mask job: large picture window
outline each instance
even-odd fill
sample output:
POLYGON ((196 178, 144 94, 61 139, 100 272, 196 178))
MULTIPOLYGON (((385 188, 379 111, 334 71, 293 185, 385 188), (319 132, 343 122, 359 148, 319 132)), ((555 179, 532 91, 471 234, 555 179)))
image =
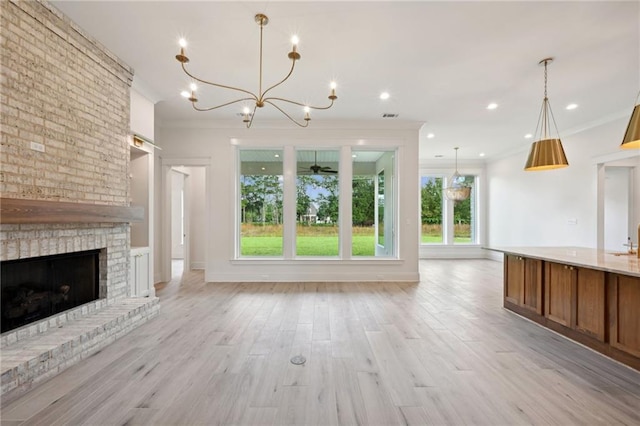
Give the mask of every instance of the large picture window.
POLYGON ((352 183, 352 256, 390 256, 394 254, 395 215, 394 190, 395 151, 352 151, 352 168, 353 172, 352 183))
POLYGON ((396 220, 397 212, 396 150, 352 150, 348 147, 337 149, 303 149, 286 146, 281 149, 265 149, 239 148, 237 249, 235 254, 240 258, 268 257, 289 260, 311 258, 333 258, 392 257, 396 255, 397 237, 396 220), (339 160, 350 157, 352 161, 342 165, 339 160), (351 216, 341 217, 341 212, 351 212, 351 216))
POLYGON ((476 197, 474 192, 476 177, 467 175, 461 177, 461 184, 472 188, 470 197, 462 201, 454 202, 453 215, 454 243, 460 244, 465 243, 477 243, 475 228, 475 215, 476 217, 475 205, 476 197))
POLYGON ((450 201, 445 198, 443 192, 447 184, 445 177, 436 175, 422 175, 421 180, 421 244, 478 244, 477 213, 477 175, 462 175, 464 185, 471 187, 471 196, 464 201, 450 201))
POLYGON ((443 185, 443 178, 436 176, 423 176, 421 179, 421 219, 422 223, 421 230, 421 242, 425 244, 434 243, 442 244, 443 242, 443 185))
POLYGON ((339 181, 338 177, 339 151, 298 150, 296 155, 297 165, 296 196, 296 214, 297 218, 296 235, 296 256, 339 256, 339 181))
POLYGON ((240 255, 245 256, 283 256, 283 195, 282 150, 241 150, 240 156, 240 255))

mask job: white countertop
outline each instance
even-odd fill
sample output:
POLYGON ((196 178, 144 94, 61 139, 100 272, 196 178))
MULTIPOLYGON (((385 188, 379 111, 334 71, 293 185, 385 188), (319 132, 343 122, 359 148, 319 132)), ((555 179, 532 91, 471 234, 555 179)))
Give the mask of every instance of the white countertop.
POLYGON ((606 250, 600 250, 591 248, 575 247, 487 247, 485 249, 537 259, 555 262, 575 266, 583 267, 626 275, 640 277, 640 259, 636 256, 638 254, 617 256, 611 253, 622 253, 606 250))

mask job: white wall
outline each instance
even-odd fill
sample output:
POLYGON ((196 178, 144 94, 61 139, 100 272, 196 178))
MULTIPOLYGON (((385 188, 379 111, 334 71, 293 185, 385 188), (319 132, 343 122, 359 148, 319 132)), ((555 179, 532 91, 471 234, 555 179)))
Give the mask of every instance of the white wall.
POLYGON ((154 140, 154 103, 132 88, 130 91, 130 131, 152 141, 154 140))
POLYGON ((178 161, 182 159, 206 159, 210 169, 206 195, 212 208, 205 214, 209 231, 205 234, 208 256, 205 267, 205 281, 358 281, 401 280, 414 281, 419 279, 417 250, 419 234, 418 211, 418 125, 412 123, 411 128, 390 129, 372 128, 370 123, 339 123, 334 129, 318 128, 299 129, 288 126, 281 129, 241 128, 235 123, 228 128, 221 125, 214 126, 204 123, 191 122, 187 123, 165 123, 157 129, 155 142, 162 147, 162 160, 178 161), (295 145, 301 147, 332 147, 351 146, 355 149, 382 149, 397 147, 399 189, 398 202, 401 207, 401 217, 398 221, 398 234, 400 259, 345 260, 305 259, 295 259, 286 261, 235 259, 236 195, 236 145, 256 147, 278 147, 295 145))
POLYGON ((566 168, 539 172, 524 172, 523 168, 528 152, 528 147, 510 156, 490 162, 487 166, 488 204, 488 245, 493 247, 506 246, 572 246, 597 247, 597 171, 594 158, 619 151, 619 146, 629 117, 625 117, 569 136, 560 135, 570 165, 566 168))
POLYGON ((205 200, 206 196, 205 189, 205 167, 187 167, 189 177, 186 182, 187 197, 189 205, 189 230, 188 241, 190 245, 190 269, 204 269, 206 262, 205 254, 207 237, 203 231, 206 229, 206 219, 205 200))

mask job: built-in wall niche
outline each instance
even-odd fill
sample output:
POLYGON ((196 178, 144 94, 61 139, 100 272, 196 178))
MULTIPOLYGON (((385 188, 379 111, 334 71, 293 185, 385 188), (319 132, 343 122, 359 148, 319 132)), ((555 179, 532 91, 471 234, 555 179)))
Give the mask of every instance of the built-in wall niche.
POLYGON ((0 282, 2 301, 1 330, 5 332, 43 319, 53 315, 95 300, 99 298, 99 250, 86 251, 0 262, 1 278, 0 282))
POLYGON ((150 249, 153 245, 154 191, 153 185, 154 161, 154 151, 157 147, 151 142, 138 136, 134 136, 130 149, 130 206, 141 207, 144 211, 144 220, 130 223, 130 244, 131 248, 130 257, 129 294, 135 297, 151 297, 155 295, 153 284, 153 257, 150 249))
POLYGON ((130 152, 130 206, 139 206, 144 208, 144 220, 141 222, 131 222, 131 247, 148 247, 150 232, 149 226, 150 182, 149 178, 150 168, 149 156, 153 156, 148 152, 140 149, 131 145, 130 152))

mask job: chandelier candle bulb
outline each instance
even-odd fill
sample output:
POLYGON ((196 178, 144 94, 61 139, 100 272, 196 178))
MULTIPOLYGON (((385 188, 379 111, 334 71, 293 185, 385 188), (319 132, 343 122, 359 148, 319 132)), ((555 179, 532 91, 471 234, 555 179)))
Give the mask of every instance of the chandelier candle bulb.
POLYGON ((187 45, 186 39, 182 38, 179 40, 180 52, 180 53, 174 57, 181 63, 184 64, 189 62, 188 58, 185 54, 185 49, 187 45))
POLYGON ((336 89, 337 85, 335 82, 331 82, 330 87, 331 90, 330 93, 329 99, 333 100, 337 99, 336 93, 336 89))

